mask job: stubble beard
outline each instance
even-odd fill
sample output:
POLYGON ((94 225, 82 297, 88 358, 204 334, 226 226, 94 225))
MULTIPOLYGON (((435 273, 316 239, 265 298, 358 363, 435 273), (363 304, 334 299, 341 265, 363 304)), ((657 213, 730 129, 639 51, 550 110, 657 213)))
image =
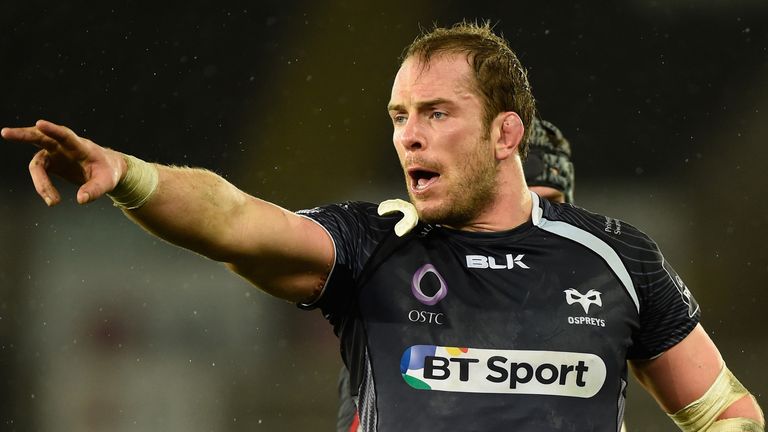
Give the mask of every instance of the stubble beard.
POLYGON ((487 149, 487 138, 482 138, 476 143, 475 150, 468 155, 464 170, 454 170, 453 184, 449 186, 446 196, 438 206, 427 208, 419 208, 418 202, 409 189, 409 194, 412 202, 417 203, 416 207, 420 218, 424 223, 439 224, 459 228, 469 225, 490 205, 497 190, 496 178, 497 174, 497 165, 493 156, 482 150, 487 149))

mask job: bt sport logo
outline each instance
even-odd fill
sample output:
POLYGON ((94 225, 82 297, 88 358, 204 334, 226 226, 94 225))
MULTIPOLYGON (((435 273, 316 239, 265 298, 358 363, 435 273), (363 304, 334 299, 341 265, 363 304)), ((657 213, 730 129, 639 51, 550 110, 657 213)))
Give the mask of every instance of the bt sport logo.
POLYGON ((483 393, 529 394, 589 398, 598 393, 605 383, 607 372, 605 364, 601 358, 591 353, 548 351, 481 349, 437 346, 431 345, 415 345, 406 349, 401 357, 400 372, 405 382, 411 387, 418 390, 483 393))

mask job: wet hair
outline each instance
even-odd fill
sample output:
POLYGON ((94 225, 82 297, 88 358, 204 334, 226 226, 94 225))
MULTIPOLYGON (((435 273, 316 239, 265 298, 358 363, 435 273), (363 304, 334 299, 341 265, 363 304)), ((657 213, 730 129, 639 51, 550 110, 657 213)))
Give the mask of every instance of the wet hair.
POLYGON ((465 54, 474 74, 473 86, 484 102, 484 125, 488 130, 492 122, 500 112, 515 111, 523 122, 526 132, 519 146, 519 155, 524 158, 527 152, 526 139, 531 122, 535 115, 535 102, 526 73, 517 57, 503 37, 495 34, 489 22, 480 23, 463 21, 448 28, 437 27, 417 37, 403 52, 400 59, 401 64, 411 57, 419 59, 427 67, 430 61, 437 56, 456 54, 465 54))

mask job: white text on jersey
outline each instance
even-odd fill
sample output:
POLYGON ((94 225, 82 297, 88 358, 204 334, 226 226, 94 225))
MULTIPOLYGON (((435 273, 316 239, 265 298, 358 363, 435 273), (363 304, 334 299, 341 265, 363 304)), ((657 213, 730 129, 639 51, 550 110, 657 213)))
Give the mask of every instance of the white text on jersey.
POLYGON ((489 269, 512 269, 516 267, 524 269, 529 269, 529 266, 525 264, 522 260, 524 258, 524 254, 515 255, 511 254, 506 254, 504 259, 500 260, 502 261, 506 260, 506 262, 497 263, 496 258, 488 256, 488 257, 480 255, 466 255, 466 263, 468 268, 489 269))

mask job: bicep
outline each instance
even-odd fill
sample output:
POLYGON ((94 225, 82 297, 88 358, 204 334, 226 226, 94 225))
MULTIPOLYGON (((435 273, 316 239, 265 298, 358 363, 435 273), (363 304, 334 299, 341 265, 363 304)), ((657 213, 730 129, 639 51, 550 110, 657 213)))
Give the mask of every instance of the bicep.
POLYGON ((674 413, 702 396, 714 381, 721 369, 723 362, 718 350, 701 325, 697 324, 695 328, 680 342, 655 359, 642 361, 634 361, 630 363, 634 374, 646 390, 651 393, 665 412, 674 413))
MULTIPOLYGON (((725 364, 716 346, 699 323, 686 338, 655 359, 629 362, 633 372, 643 386, 656 400, 666 413, 675 413, 701 398, 713 384, 725 364)), ((745 395, 734 402, 718 415, 716 419, 739 418, 747 418, 763 422, 762 412, 751 395, 745 395)))

